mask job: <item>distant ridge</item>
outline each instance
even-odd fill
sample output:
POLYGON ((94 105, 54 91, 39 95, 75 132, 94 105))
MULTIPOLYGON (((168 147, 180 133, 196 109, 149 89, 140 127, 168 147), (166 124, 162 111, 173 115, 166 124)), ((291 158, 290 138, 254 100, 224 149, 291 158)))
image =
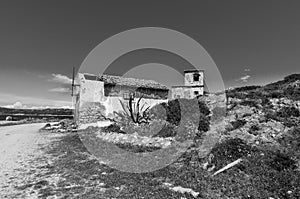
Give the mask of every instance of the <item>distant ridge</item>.
POLYGON ((250 86, 238 87, 226 90, 227 96, 239 96, 239 98, 242 98, 249 97, 252 95, 256 95, 256 97, 282 98, 285 97, 294 100, 300 100, 300 74, 292 74, 287 76, 282 80, 267 84, 263 86, 250 86))

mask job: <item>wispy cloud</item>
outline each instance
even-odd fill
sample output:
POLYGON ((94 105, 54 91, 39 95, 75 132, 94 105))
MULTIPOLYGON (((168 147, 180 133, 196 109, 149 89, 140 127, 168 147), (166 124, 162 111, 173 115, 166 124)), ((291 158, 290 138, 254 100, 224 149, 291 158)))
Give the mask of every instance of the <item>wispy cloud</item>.
POLYGON ((64 75, 60 74, 54 74, 54 73, 50 76, 52 77, 48 80, 50 81, 59 83, 64 84, 70 84, 72 83, 72 79, 64 75))
POLYGON ((0 105, 8 107, 6 106, 14 107, 21 106, 24 108, 41 107, 46 108, 44 107, 52 108, 71 107, 72 107, 72 102, 70 101, 55 100, 40 98, 35 97, 21 96, 5 93, 0 93, 0 105))
POLYGON ((18 101, 13 104, 11 104, 3 106, 3 107, 8 108, 22 109, 27 108, 27 106, 22 104, 22 103, 18 101))
POLYGON ((55 88, 49 89, 50 92, 65 93, 70 93, 71 91, 71 89, 69 88, 61 87, 57 87, 59 88, 55 88))
POLYGON ((247 82, 251 76, 250 75, 246 75, 241 77, 238 79, 244 82, 247 82))

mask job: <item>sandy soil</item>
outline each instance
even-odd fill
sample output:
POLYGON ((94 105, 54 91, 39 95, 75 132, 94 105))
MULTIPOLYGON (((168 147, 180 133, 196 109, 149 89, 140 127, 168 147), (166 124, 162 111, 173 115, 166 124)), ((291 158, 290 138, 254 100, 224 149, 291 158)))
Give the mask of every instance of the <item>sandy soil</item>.
MULTIPOLYGON (((23 186, 33 181, 32 177, 27 173, 36 173, 40 167, 42 165, 46 163, 47 159, 42 157, 43 155, 40 149, 50 140, 39 132, 39 129, 45 125, 44 123, 39 123, 37 124, 27 124, 10 126, 0 127, 0 198, 28 198, 28 193, 24 193, 24 192, 21 186, 23 186)), ((35 198, 34 191, 31 191, 31 195, 30 198, 35 198)))

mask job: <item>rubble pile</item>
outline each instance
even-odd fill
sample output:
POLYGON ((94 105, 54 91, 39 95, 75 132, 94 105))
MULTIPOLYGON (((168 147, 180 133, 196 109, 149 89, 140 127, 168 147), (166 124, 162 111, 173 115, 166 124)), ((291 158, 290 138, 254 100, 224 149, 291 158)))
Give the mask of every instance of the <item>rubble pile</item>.
POLYGON ((103 115, 105 115, 105 108, 101 103, 93 102, 86 102, 80 107, 79 114, 79 123, 82 124, 93 123, 104 120, 103 119, 103 115))
POLYGON ((284 98, 274 98, 270 99, 271 104, 273 105, 274 109, 279 109, 283 107, 291 106, 296 107, 300 109, 300 101, 295 101, 290 99, 284 98))
MULTIPOLYGON (((259 99, 255 100, 248 100, 253 104, 247 105, 243 105, 247 99, 243 100, 238 98, 229 98, 228 101, 227 111, 227 115, 224 120, 226 128, 223 131, 223 135, 226 137, 230 137, 239 138, 249 143, 259 144, 262 143, 270 143, 274 145, 278 145, 277 140, 289 131, 292 127, 288 126, 278 118, 276 118, 276 114, 279 113, 280 109, 284 107, 294 107, 299 109, 300 102, 292 100, 285 98, 273 98, 269 99, 271 106, 264 106, 260 103, 263 101, 259 99), (236 129, 229 126, 235 121, 243 121, 245 124, 240 127, 236 129), (274 118, 269 118, 267 114, 271 112, 275 114, 274 118)), ((291 117, 292 118, 283 118, 286 120, 293 121, 296 119, 291 117)))
POLYGON ((55 123, 47 123, 41 130, 49 131, 59 133, 72 132, 76 132, 77 130, 77 125, 71 120, 62 120, 62 121, 55 123))
POLYGON ((108 133, 103 132, 99 132, 96 136, 104 141, 105 141, 117 144, 129 144, 139 146, 153 147, 162 148, 166 148, 171 145, 174 141, 174 140, 175 139, 171 138, 149 137, 145 136, 138 135, 138 133, 128 134, 122 134, 110 132, 108 133))

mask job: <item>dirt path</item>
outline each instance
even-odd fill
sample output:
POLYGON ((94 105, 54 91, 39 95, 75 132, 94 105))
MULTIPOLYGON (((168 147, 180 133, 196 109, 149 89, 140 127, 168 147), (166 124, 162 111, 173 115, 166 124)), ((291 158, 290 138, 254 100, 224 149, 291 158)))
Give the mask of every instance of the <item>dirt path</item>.
MULTIPOLYGON (((40 149, 42 147, 49 141, 45 136, 38 132, 40 128, 44 126, 44 123, 39 123, 37 124, 28 124, 18 125, 12 126, 0 127, 0 198, 28 198, 28 193, 23 193, 22 186, 23 186, 33 181, 32 177, 28 174, 32 173, 33 174, 37 172, 37 170, 40 166, 45 164, 46 159, 42 157, 42 153, 40 149), (42 161, 36 161, 38 157, 42 161)), ((31 191, 32 196, 31 194, 30 198, 34 198, 34 191, 31 191)))

